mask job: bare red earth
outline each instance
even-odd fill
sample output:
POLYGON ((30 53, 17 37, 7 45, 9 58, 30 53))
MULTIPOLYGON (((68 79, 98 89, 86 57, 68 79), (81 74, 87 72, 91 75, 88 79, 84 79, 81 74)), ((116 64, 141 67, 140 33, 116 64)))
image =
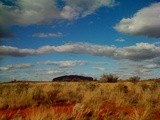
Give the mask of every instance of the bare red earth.
MULTIPOLYGON (((41 110, 39 109, 43 109, 39 107, 27 107, 29 108, 20 109, 22 108, 16 109, 10 109, 0 110, 0 116, 4 116, 8 119, 11 119, 15 117, 16 116, 20 116, 24 118, 27 116, 29 116, 35 114, 41 110)), ((71 103, 73 104, 55 104, 54 106, 47 108, 45 108, 45 112, 49 112, 54 111, 55 114, 61 114, 65 113, 66 114, 70 114, 68 115, 72 114, 73 108, 75 104, 76 103, 71 103)))
POLYGON ((154 116, 155 118, 155 120, 160 120, 160 111, 156 111, 158 112, 155 112, 154 116))
MULTIPOLYGON (((100 117, 99 118, 103 120, 103 119, 107 113, 107 115, 109 115, 113 116, 117 117, 116 116, 121 114, 125 115, 129 116, 127 115, 131 116, 135 114, 135 112, 141 114, 139 115, 143 114, 143 110, 139 108, 131 107, 119 107, 115 105, 117 104, 109 103, 104 103, 101 107, 98 113, 96 114, 100 117)), ((11 119, 17 116, 20 116, 24 118, 28 116, 36 114, 36 112, 40 111, 41 108, 39 107, 28 107, 30 108, 18 109, 10 109, 0 110, 0 116, 4 116, 8 119, 11 119)), ((76 103, 73 103, 69 104, 55 104, 51 107, 43 109, 46 111, 44 112, 49 112, 47 113, 54 111, 55 114, 60 115, 62 114, 71 115, 73 114, 73 109, 76 103)), ((154 113, 154 120, 160 120, 160 113, 159 111, 154 113)))
POLYGON ((143 112, 143 110, 139 108, 131 107, 120 107, 113 103, 109 103, 107 102, 105 103, 104 103, 100 109, 99 113, 98 114, 100 117, 101 118, 103 119, 105 116, 106 115, 115 116, 115 117, 121 114, 128 116, 132 116, 136 113, 140 114, 140 116, 143 112))

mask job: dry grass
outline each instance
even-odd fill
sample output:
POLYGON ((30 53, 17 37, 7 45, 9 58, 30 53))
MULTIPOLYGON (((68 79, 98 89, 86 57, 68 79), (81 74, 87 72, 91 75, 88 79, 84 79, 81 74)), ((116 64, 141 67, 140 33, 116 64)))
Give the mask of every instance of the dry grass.
MULTIPOLYGON (((20 114, 14 115, 12 120, 23 120, 21 119, 30 120, 88 120, 86 119, 95 120, 103 119, 110 120, 154 120, 154 114, 156 111, 160 111, 160 82, 156 81, 140 81, 135 84, 131 82, 124 82, 109 83, 87 82, 40 82, 34 83, 30 82, 14 83, 0 83, 0 110, 4 111, 8 109, 11 110, 19 109, 36 108, 36 110, 31 111, 31 114, 26 114, 25 118, 20 114), (70 114, 58 114, 52 107, 58 105, 63 105, 74 104, 73 109, 70 114)), ((9 119, 5 115, 0 112, 0 119, 4 120, 9 119)))

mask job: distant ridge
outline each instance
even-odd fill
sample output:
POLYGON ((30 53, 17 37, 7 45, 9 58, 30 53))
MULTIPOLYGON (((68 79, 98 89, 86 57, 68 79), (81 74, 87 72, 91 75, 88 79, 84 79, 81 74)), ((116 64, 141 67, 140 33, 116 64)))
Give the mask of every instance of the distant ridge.
POLYGON ((53 79, 52 81, 55 82, 56 81, 60 81, 73 82, 87 81, 93 81, 95 80, 91 77, 82 76, 78 75, 64 75, 66 76, 62 76, 54 78, 53 79))

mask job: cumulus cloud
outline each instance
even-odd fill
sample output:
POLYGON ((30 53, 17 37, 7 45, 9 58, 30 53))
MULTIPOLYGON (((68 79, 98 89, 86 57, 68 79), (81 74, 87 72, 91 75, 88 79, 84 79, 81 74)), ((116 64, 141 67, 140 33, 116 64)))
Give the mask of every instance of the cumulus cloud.
POLYGON ((159 74, 156 72, 160 72, 158 71, 160 67, 158 64, 155 64, 151 63, 147 60, 146 60, 142 62, 138 62, 128 61, 129 63, 126 62, 125 67, 126 65, 128 70, 124 69, 126 70, 122 70, 123 72, 119 73, 123 76, 121 77, 127 79, 130 77, 134 76, 138 76, 142 78, 143 79, 154 78, 156 75, 158 78, 159 74))
POLYGON ((84 65, 88 63, 89 62, 78 60, 72 60, 74 61, 70 60, 68 61, 48 61, 42 62, 43 64, 48 65, 56 65, 60 67, 71 67, 75 66, 84 65))
POLYGON ((152 71, 152 70, 159 69, 160 67, 158 64, 150 64, 142 66, 139 68, 139 72, 142 74, 146 75, 150 75, 152 71))
POLYGON ((79 16, 80 12, 81 11, 76 11, 76 10, 69 6, 65 6, 61 12, 60 15, 65 19, 72 20, 78 18, 80 15, 79 16))
POLYGON ((151 64, 156 64, 160 66, 160 57, 157 57, 152 59, 149 61, 151 64))
POLYGON ((56 33, 36 33, 31 36, 36 37, 43 38, 52 37, 63 37, 64 35, 60 32, 56 33))
POLYGON ((69 43, 71 44, 66 44, 58 46, 43 46, 37 49, 22 49, 14 47, 8 46, 0 46, 0 52, 1 56, 7 56, 22 57, 30 55, 30 56, 37 55, 52 53, 64 53, 83 54, 87 54, 97 56, 102 56, 117 59, 126 59, 134 61, 139 61, 157 58, 158 57, 160 56, 160 48, 153 44, 145 43, 137 43, 136 45, 120 48, 113 46, 107 46, 97 45, 85 43, 69 43))
POLYGON ((119 51, 118 49, 116 54, 118 55, 114 56, 121 59, 127 59, 135 61, 139 61, 149 59, 155 58, 159 56, 160 54, 160 48, 154 45, 155 44, 143 43, 136 43, 136 45, 122 48, 119 48, 119 51))
POLYGON ((58 3, 57 0, 17 0, 13 2, 11 3, 13 4, 5 4, 5 2, 1 1, 0 2, 0 39, 7 38, 5 37, 10 37, 11 33, 7 28, 8 27, 14 25, 21 25, 23 26, 36 24, 36 25, 49 23, 50 22, 56 19, 57 20, 71 20, 76 19, 82 17, 84 17, 93 13, 99 8, 104 6, 105 7, 110 7, 114 6, 115 2, 114 0, 89 0, 91 1, 85 0, 66 0, 62 1, 64 5, 60 8, 58 3))
POLYGON ((102 7, 111 7, 115 5, 115 3, 116 5, 115 0, 89 0, 91 1, 85 0, 65 0, 66 4, 63 8, 62 13, 61 11, 61 16, 67 19, 76 19, 80 17, 84 17, 93 13, 99 8, 102 7))
POLYGON ((140 69, 136 69, 132 74, 136 76, 143 75, 147 75, 145 76, 150 75, 151 75, 152 70, 151 69, 139 68, 140 69))
POLYGON ((132 70, 134 70, 131 74, 132 76, 136 76, 134 75, 139 76, 140 76, 144 77, 145 75, 149 77, 154 74, 154 71, 152 71, 160 68, 160 65, 153 62, 153 59, 149 59, 151 60, 144 60, 143 62, 139 62, 131 61, 133 62, 130 61, 127 66, 131 66, 132 68, 132 70))
POLYGON ((23 57, 29 55, 38 55, 50 53, 66 53, 83 54, 89 54, 97 56, 104 56, 109 57, 113 56, 113 55, 116 51, 115 52, 116 48, 112 46, 106 46, 96 45, 85 43, 75 43, 73 44, 66 44, 59 46, 52 46, 46 45, 48 46, 43 46, 37 49, 22 49, 14 47, 8 46, 0 46, 0 53, 2 56, 6 56, 23 57))
POLYGON ((22 0, 19 0, 15 1, 15 6, 11 6, 7 5, 2 2, 0 2, 0 10, 2 14, 1 15, 0 25, 9 25, 18 24, 22 25, 39 24, 44 23, 49 21, 54 18, 58 18, 58 12, 56 6, 56 2, 53 0, 22 0))
POLYGON ((14 47, 8 46, 0 46, 0 55, 3 56, 10 56, 19 57, 23 57, 29 55, 36 55, 37 54, 35 50, 33 49, 22 49, 14 47))
POLYGON ((144 7, 146 8, 141 9, 136 13, 134 14, 132 18, 123 18, 114 28, 120 32, 121 32, 133 35, 141 35, 151 37, 159 38, 160 36, 160 1, 159 3, 155 3, 150 5, 149 7, 144 7))
POLYGON ((15 3, 12 5, 8 5, 3 3, 3 1, 0 1, 0 37, 1 39, 9 37, 12 35, 10 30, 7 29, 7 27, 14 25, 25 25, 40 24, 44 24, 49 22, 53 20, 54 19, 59 19, 60 17, 60 11, 56 8, 56 4, 55 0, 17 0, 11 3, 15 3))
POLYGON ((17 0, 12 3, 14 3, 11 7, 11 5, 4 4, 1 0, 0 3, 0 33, 1 31, 0 38, 2 39, 8 37, 10 37, 12 32, 7 29, 7 27, 14 25, 25 25, 40 24, 44 24, 49 22, 53 20, 53 19, 57 19, 60 18, 60 12, 56 7, 56 2, 53 0, 17 0))
POLYGON ((160 46, 160 41, 156 42, 154 44, 158 46, 160 46))
POLYGON ((22 64, 14 64, 8 65, 4 67, 0 67, 0 71, 7 71, 13 69, 22 69, 29 68, 33 67, 33 64, 31 63, 24 63, 22 64))

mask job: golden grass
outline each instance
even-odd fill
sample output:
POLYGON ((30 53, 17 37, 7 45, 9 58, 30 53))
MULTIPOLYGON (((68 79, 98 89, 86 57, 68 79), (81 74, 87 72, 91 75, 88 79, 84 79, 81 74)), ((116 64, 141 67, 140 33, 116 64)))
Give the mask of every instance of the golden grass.
MULTIPOLYGON (((11 120, 23 120, 21 119, 30 120, 65 120, 69 119, 74 120, 84 120, 82 119, 99 120, 99 114, 98 114, 101 110, 105 103, 115 105, 112 109, 110 106, 108 111, 104 112, 103 119, 110 120, 150 120, 154 119, 154 112, 160 111, 160 82, 156 81, 143 81, 135 83, 130 82, 126 81, 126 82, 109 83, 89 82, 40 82, 34 83, 30 82, 10 83, 0 83, 0 110, 2 111, 8 109, 14 110, 15 109, 22 109, 36 107, 39 109, 31 112, 33 114, 28 115, 24 118, 20 115, 14 116, 11 120), (70 104, 75 103, 73 110, 71 114, 57 114, 54 110, 50 110, 54 105, 59 104, 63 104, 65 105, 70 104), (132 115, 128 115, 131 113, 124 113, 125 109, 132 110, 132 115)), ((0 119, 5 120, 8 118, 4 115, 0 113, 0 119)))

